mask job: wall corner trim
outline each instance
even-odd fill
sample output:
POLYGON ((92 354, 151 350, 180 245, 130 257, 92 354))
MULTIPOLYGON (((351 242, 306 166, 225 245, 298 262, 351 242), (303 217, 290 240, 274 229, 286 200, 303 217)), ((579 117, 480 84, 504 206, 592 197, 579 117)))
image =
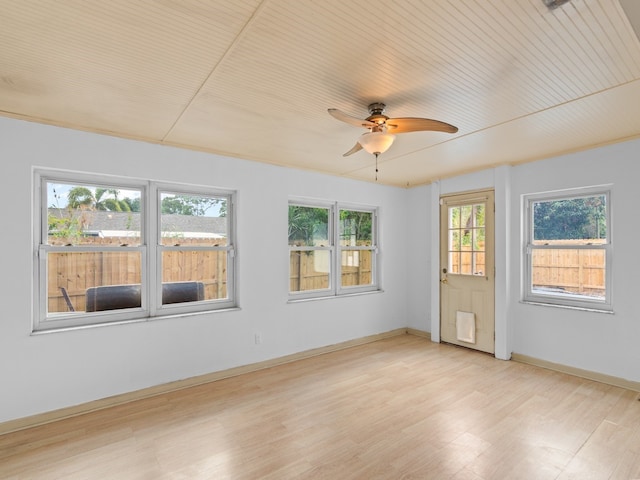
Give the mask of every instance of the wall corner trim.
POLYGON ((431 333, 426 331, 420 330, 419 329, 407 328, 406 331, 407 334, 416 336, 424 338, 431 340, 431 333))

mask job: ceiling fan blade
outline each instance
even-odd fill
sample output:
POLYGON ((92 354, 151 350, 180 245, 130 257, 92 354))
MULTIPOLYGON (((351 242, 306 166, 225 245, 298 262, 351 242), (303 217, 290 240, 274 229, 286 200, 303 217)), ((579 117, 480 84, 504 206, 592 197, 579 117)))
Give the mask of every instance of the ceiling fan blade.
POLYGON ((328 109, 328 113, 338 120, 342 121, 351 125, 359 127, 370 128, 376 125, 372 122, 349 115, 337 109, 331 108, 328 109))
POLYGON ((449 133, 456 133, 458 128, 447 123, 431 119, 407 117, 405 118, 391 118, 386 121, 386 125, 390 133, 404 133, 420 131, 437 131, 449 133))
POLYGON ((357 152, 363 148, 360 143, 356 143, 352 149, 342 155, 345 157, 357 152))

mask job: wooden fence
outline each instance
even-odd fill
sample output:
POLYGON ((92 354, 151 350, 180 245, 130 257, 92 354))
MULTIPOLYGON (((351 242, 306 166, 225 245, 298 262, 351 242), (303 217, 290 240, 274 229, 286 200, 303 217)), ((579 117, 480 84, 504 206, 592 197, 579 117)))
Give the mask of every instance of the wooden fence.
POLYGON ((464 246, 460 251, 449 252, 449 273, 458 273, 470 275, 486 275, 485 260, 485 251, 476 251, 472 252, 469 247, 466 251, 464 246))
MULTIPOLYGON (((597 249, 536 249, 533 253, 533 275, 532 284, 534 288, 559 290, 588 296, 603 297, 605 289, 605 250, 597 249)), ((471 274, 474 268, 479 273, 484 271, 484 252, 471 252, 470 247, 462 246, 460 252, 450 252, 449 259, 450 273, 456 273, 471 274), (475 255, 475 266, 472 260, 475 255)), ((564 244, 584 244, 588 242, 592 244, 602 244, 603 240, 576 240, 574 241, 544 241, 545 245, 564 244)))
MULTIPOLYGON (((314 290, 329 288, 329 255, 326 251, 326 258, 321 255, 314 255, 307 252, 293 251, 290 255, 290 292, 314 290)), ((369 285, 372 283, 371 252, 367 250, 343 251, 341 262, 341 286, 369 285)))
POLYGON ((605 250, 564 249, 533 250, 533 275, 532 284, 534 288, 560 289, 569 293, 600 297, 604 296, 605 290, 605 250))
MULTIPOLYGON (((134 284, 141 284, 141 253, 135 251, 97 252, 58 252, 49 254, 48 269, 48 312, 52 313, 69 311, 62 289, 66 292, 75 311, 84 311, 86 306, 85 297, 87 289, 95 286, 134 284)), ((226 251, 205 251, 193 250, 191 251, 164 251, 162 264, 163 268, 162 276, 163 282, 198 281, 203 283, 205 288, 205 299, 227 298, 227 278, 226 251)), ((200 245, 202 240, 194 239, 192 241, 181 239, 181 245, 200 245)), ((112 245, 111 240, 96 239, 95 243, 112 245)))
MULTIPOLYGON (((52 313, 69 311, 61 289, 66 290, 75 311, 85 310, 85 293, 87 289, 96 286, 140 283, 141 257, 140 252, 69 252, 49 254, 48 290, 49 294, 48 311, 52 313)), ((603 296, 605 286, 605 254, 604 250, 560 249, 534 250, 533 261, 533 288, 563 289, 568 292, 586 295, 603 296)), ((166 251, 163 258, 163 282, 200 281, 205 284, 205 299, 227 298, 226 277, 226 253, 219 251, 166 251)), ((328 267, 320 255, 311 255, 306 252, 290 252, 290 292, 329 288, 328 267)), ((372 283, 371 251, 343 251, 341 286, 367 285, 372 283)), ((462 256, 462 271, 471 271, 470 256, 462 256), (469 265, 464 265, 468 258, 469 265)), ((182 239, 181 245, 198 244, 200 240, 186 241, 182 239)))

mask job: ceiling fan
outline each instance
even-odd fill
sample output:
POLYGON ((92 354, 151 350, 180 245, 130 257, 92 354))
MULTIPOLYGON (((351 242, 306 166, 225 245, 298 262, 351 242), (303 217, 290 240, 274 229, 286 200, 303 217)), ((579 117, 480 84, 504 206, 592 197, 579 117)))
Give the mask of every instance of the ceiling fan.
POLYGON ((445 122, 424 118, 411 117, 399 118, 390 118, 384 114, 386 104, 377 102, 369 105, 368 109, 370 114, 366 119, 360 119, 333 108, 328 109, 328 113, 337 119, 351 125, 365 128, 369 131, 362 134, 353 148, 342 155, 347 156, 357 152, 362 149, 376 156, 386 151, 392 144, 395 138, 395 134, 422 131, 437 131, 451 133, 456 133, 458 128, 445 122))

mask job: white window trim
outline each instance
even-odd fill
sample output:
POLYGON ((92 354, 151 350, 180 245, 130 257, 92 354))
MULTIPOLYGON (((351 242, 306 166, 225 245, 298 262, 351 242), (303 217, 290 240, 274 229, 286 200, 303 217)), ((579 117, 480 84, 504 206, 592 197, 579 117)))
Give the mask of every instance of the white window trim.
POLYGON ((335 203, 335 212, 336 220, 335 224, 337 252, 336 255, 336 277, 337 295, 344 295, 368 292, 379 290, 378 265, 379 242, 378 231, 378 209, 372 207, 368 208, 361 205, 335 203), (342 210, 370 213, 372 214, 372 242, 371 246, 354 246, 344 247, 340 245, 339 238, 339 212, 342 210), (342 264, 341 260, 343 251, 357 251, 370 251, 372 256, 371 274, 372 284, 368 285, 342 286, 340 280, 342 277, 342 264))
POLYGON ((612 190, 611 185, 603 185, 550 192, 523 195, 523 271, 522 292, 521 297, 523 302, 537 305, 554 306, 610 313, 613 311, 612 290, 613 253, 611 211, 612 190), (606 199, 606 208, 605 212, 607 229, 607 240, 605 244, 583 245, 533 245, 533 213, 532 206, 534 202, 560 200, 594 196, 604 195, 606 199), (533 290, 532 286, 533 270, 532 259, 534 250, 542 250, 545 249, 566 249, 605 250, 605 300, 593 299, 581 295, 561 294, 556 295, 552 293, 544 294, 533 290))
POLYGON ((379 274, 379 236, 378 207, 308 199, 304 198, 289 198, 288 206, 294 205, 315 208, 325 208, 329 210, 329 222, 328 229, 329 245, 325 247, 306 246, 302 247, 288 246, 288 258, 290 262, 290 251, 303 251, 320 250, 329 251, 330 260, 329 287, 325 289, 298 291, 289 291, 289 301, 293 302, 314 299, 328 298, 367 293, 373 293, 381 290, 379 274), (371 213, 373 218, 372 233, 372 247, 341 247, 339 239, 339 210, 359 211, 371 213), (372 284, 342 287, 340 281, 342 272, 341 259, 342 251, 352 251, 354 250, 364 250, 372 252, 372 284))
POLYGON ((235 243, 234 239, 235 225, 235 199, 234 192, 230 191, 197 186, 152 182, 150 186, 150 198, 154 199, 149 208, 150 232, 154 232, 154 239, 157 243, 155 247, 155 261, 150 267, 151 278, 156 278, 154 283, 149 282, 149 288, 153 287, 155 294, 150 308, 151 316, 172 315, 188 312, 196 312, 232 308, 236 306, 235 293, 235 243), (160 242, 161 232, 161 213, 158 207, 161 203, 161 196, 162 192, 181 193, 195 195, 227 197, 228 233, 228 245, 222 246, 165 246, 160 242), (174 304, 162 305, 162 272, 156 268, 162 264, 162 253, 166 251, 198 251, 218 251, 227 252, 227 298, 219 300, 207 300, 199 302, 190 302, 186 304, 174 304))
MULTIPOLYGON (((314 208, 328 209, 328 225, 327 230, 328 242, 328 246, 289 246, 288 251, 288 261, 290 266, 291 252, 296 251, 329 251, 329 264, 330 268, 329 277, 329 287, 325 289, 310 290, 304 291, 289 291, 289 300, 301 300, 305 299, 330 297, 335 295, 335 261, 336 257, 335 248, 335 231, 334 227, 335 221, 335 213, 334 209, 335 203, 323 201, 317 201, 306 199, 291 199, 288 203, 288 207, 293 205, 314 208)), ((288 267, 286 272, 290 273, 288 267)))
POLYGON ((231 309, 237 307, 235 267, 235 196, 235 191, 196 185, 175 184, 105 175, 42 169, 34 169, 34 221, 33 301, 34 309, 32 329, 33 333, 149 320, 187 314, 231 309), (227 238, 228 245, 223 247, 182 247, 183 250, 227 250, 227 299, 163 305, 161 291, 162 279, 161 258, 163 249, 180 249, 180 247, 162 247, 160 240, 160 220, 159 197, 161 191, 212 196, 223 196, 227 198, 227 212, 229 216, 227 238), (47 182, 72 183, 94 185, 102 184, 130 189, 140 190, 142 221, 140 227, 140 246, 92 246, 88 245, 66 246, 48 246, 47 197, 45 190, 47 182), (47 253, 53 251, 65 252, 104 251, 124 251, 141 251, 141 307, 128 309, 94 312, 57 313, 53 316, 47 316, 47 253))

